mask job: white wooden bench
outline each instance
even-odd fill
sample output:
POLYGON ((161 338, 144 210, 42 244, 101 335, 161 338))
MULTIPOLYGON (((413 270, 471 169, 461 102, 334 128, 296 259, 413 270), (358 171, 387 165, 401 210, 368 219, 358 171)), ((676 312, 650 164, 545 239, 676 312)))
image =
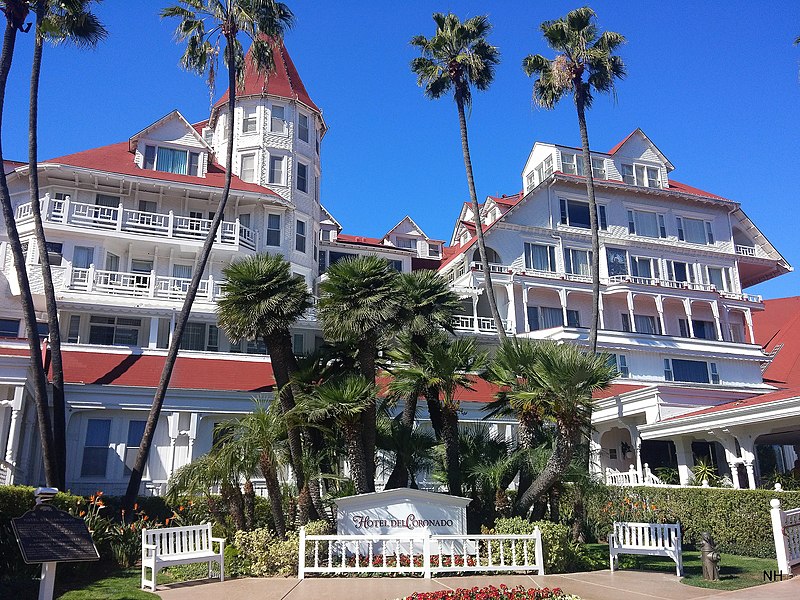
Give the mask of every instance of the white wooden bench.
POLYGON ((670 557, 676 564, 676 570, 679 577, 683 575, 681 533, 679 524, 668 524, 621 522, 613 522, 613 532, 608 537, 611 571, 615 571, 618 566, 618 555, 623 554, 632 554, 670 557))
POLYGON ((142 588, 148 587, 155 593, 157 574, 162 568, 175 565, 207 562, 209 567, 209 579, 212 575, 212 563, 218 563, 220 573, 220 581, 224 581, 224 551, 225 539, 212 537, 211 523, 194 526, 172 527, 142 530, 142 559, 141 563, 142 575, 142 588), (219 543, 219 552, 214 551, 213 543, 219 543), (147 579, 147 568, 151 573, 151 578, 147 579))

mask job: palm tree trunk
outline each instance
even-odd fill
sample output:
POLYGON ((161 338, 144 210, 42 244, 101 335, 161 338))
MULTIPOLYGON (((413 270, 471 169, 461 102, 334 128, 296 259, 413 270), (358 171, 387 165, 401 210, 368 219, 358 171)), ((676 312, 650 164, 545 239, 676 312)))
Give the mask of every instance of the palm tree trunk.
MULTIPOLYGON (((361 436, 363 440, 363 453, 366 466, 367 492, 375 492, 375 455, 377 432, 377 408, 374 402, 361 414, 361 436)), ((377 343, 373 335, 367 335, 358 343, 357 358, 361 375, 369 381, 374 383, 376 379, 376 365, 377 343)))
MULTIPOLYGON (((8 243, 11 248, 20 291, 20 298, 29 346, 36 412, 47 485, 54 487, 59 484, 59 469, 53 442, 46 381, 36 321, 36 316, 23 251, 15 221, 5 170, 3 168, 0 172, 0 202, 8 236, 8 243)), ((0 53, 0 132, 2 132, 2 119, 7 82, 14 52, 17 30, 13 23, 7 19, 2 49, 0 53)), ((0 164, 3 160, 2 141, 0 135, 0 164)))
POLYGON ((575 97, 582 147, 586 185, 589 205, 592 257, 591 267, 592 287, 592 313, 589 332, 589 345, 591 353, 595 353, 597 349, 597 341, 599 322, 600 285, 599 270, 600 252, 598 219, 587 128, 585 114, 585 98, 584 93, 580 91, 583 86, 582 82, 575 87, 576 91, 575 97))
POLYGON ((265 483, 276 533, 280 539, 285 539, 286 533, 286 525, 282 502, 282 496, 276 468, 270 459, 267 453, 262 453, 259 461, 260 465, 260 469, 265 478, 265 483))
POLYGON ((234 113, 236 90, 235 52, 234 53, 235 34, 226 34, 226 47, 228 71, 229 99, 227 109, 228 144, 225 182, 221 198, 202 248, 195 262, 193 274, 182 308, 176 320, 175 328, 171 339, 158 387, 155 393, 135 462, 133 467, 122 506, 129 508, 137 496, 166 393, 177 358, 181 341, 202 276, 207 264, 216 235, 224 216, 224 211, 229 197, 232 175, 234 129, 234 113))
POLYGON ((458 427, 458 415, 456 411, 449 408, 443 408, 442 413, 444 426, 442 430, 443 441, 445 448, 445 460, 449 494, 455 496, 461 496, 462 493, 459 444, 458 427))
MULTIPOLYGON (((409 473, 403 453, 396 451, 395 464, 384 488, 389 489, 404 488, 409 486, 409 473)), ((403 411, 401 417, 401 424, 410 430, 413 429, 416 415, 417 397, 415 394, 410 394, 404 401, 403 411)))
POLYGON ((515 514, 523 516, 527 514, 534 502, 546 494, 555 484, 559 482, 569 466, 574 452, 574 443, 567 434, 559 431, 556 435, 554 448, 542 471, 526 490, 519 495, 515 507, 515 514))
POLYGON ((255 491, 251 480, 248 478, 245 482, 244 489, 243 502, 245 525, 245 530, 250 531, 253 529, 255 521, 255 491))
POLYGON ((432 427, 437 441, 441 441, 443 437, 444 421, 443 423, 442 409, 439 397, 439 391, 435 388, 429 388, 425 394, 427 406, 432 427))
POLYGON ((484 279, 484 287, 493 319, 497 329, 498 337, 501 342, 506 338, 504 327, 499 312, 493 289, 479 209, 477 195, 475 188, 472 165, 470 155, 466 119, 463 101, 457 92, 456 99, 461 135, 462 149, 475 226, 484 279))
POLYGON ((220 495, 237 530, 245 530, 246 525, 244 515, 244 503, 241 491, 237 483, 227 482, 223 482, 220 486, 220 495))
POLYGON ((45 0, 37 0, 35 8, 36 17, 35 34, 35 42, 31 72, 29 120, 29 181, 31 206, 34 222, 35 235, 39 249, 45 301, 48 319, 48 335, 51 354, 53 422, 52 422, 54 451, 58 469, 58 477, 57 488, 66 490, 66 409, 59 319, 49 256, 46 250, 46 241, 39 201, 38 154, 38 97, 42 57, 44 41, 41 29, 47 8, 45 0))
POLYGON ((370 488, 368 476, 368 464, 365 456, 360 428, 357 424, 349 424, 344 427, 344 433, 346 441, 349 466, 350 466, 351 477, 354 483, 356 494, 362 494, 374 491, 374 485, 370 488))

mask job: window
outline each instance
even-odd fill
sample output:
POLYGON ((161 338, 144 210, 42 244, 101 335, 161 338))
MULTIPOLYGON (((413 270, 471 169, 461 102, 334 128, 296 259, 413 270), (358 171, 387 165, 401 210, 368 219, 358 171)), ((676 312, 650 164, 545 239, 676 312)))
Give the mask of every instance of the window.
POLYGON ((562 199, 560 201, 560 223, 563 225, 568 225, 573 227, 590 228, 589 204, 585 202, 562 199))
POLYGON ((185 264, 173 264, 172 271, 172 276, 176 278, 185 279, 192 279, 193 266, 185 264))
MULTIPOLYGON (((662 333, 659 320, 656 317, 647 315, 638 315, 634 314, 634 322, 636 333, 641 333, 646 334, 657 335, 662 333)), ((631 326, 630 317, 626 312, 621 314, 623 332, 632 332, 631 326)))
MULTIPOLYGON (((63 245, 62 243, 49 242, 45 242, 45 246, 49 261, 50 266, 60 266, 62 261, 63 245)), ((40 255, 38 263, 41 264, 41 257, 40 255)))
POLYGON ((304 345, 304 335, 295 333, 297 334, 293 334, 292 340, 293 342, 293 353, 297 355, 301 355, 305 352, 304 345))
POLYGON ((588 277, 591 276, 591 252, 587 250, 582 250, 571 248, 564 248, 564 267, 566 273, 588 277))
POLYGON ((155 170, 156 148, 153 146, 148 145, 145 147, 144 160, 144 169, 151 170, 155 170))
POLYGON ((600 230, 606 231, 608 228, 606 212, 606 207, 603 205, 597 205, 598 215, 598 225, 600 230))
POLYGON ((298 220, 296 222, 296 240, 295 247, 296 251, 304 253, 306 252, 306 224, 304 221, 298 220))
POLYGON ((5 338, 12 337, 10 338, 15 338, 19 336, 19 331, 20 321, 13 319, 0 319, 0 337, 5 338))
POLYGON ((94 249, 87 246, 76 246, 72 253, 72 269, 88 269, 94 261, 94 249))
POLYGON ((267 227, 266 244, 269 246, 281 246, 281 215, 269 214, 267 218, 267 227))
POLYGON ((134 273, 150 274, 153 268, 153 261, 151 260, 133 259, 131 262, 131 271, 134 273))
POLYGON ((78 315, 71 315, 69 321, 67 340, 68 343, 79 343, 79 338, 81 317, 78 315))
POLYGON ((669 381, 674 381, 696 383, 710 383, 709 371, 708 364, 703 361, 699 361, 679 359, 665 359, 665 378, 669 381))
POLYGON ((138 341, 139 329, 141 326, 141 319, 117 317, 90 316, 90 324, 89 343, 103 345, 117 345, 138 346, 138 341))
POLYGON ((121 202, 121 198, 117 196, 110 195, 98 193, 96 196, 95 205, 114 208, 118 208, 121 202))
POLYGON ((608 273, 609 277, 619 276, 623 276, 628 274, 627 262, 628 263, 626 250, 606 247, 607 265, 608 273))
POLYGON ((24 257, 26 264, 28 261, 28 256, 29 242, 27 241, 22 241, 21 244, 22 253, 24 257))
POLYGON ((583 176, 584 174, 584 164, 583 157, 573 154, 561 152, 562 170, 565 173, 583 176))
POLYGON ((111 419, 88 419, 82 460, 81 473, 81 477, 93 477, 104 478, 106 475, 109 447, 109 439, 111 419))
POLYGON ((430 244, 429 242, 428 247, 428 253, 430 257, 439 258, 441 255, 441 247, 437 244, 430 244))
POLYGON ((593 178, 598 179, 606 179, 605 159, 601 158, 591 158, 592 174, 593 178))
POLYGON ((308 166, 298 161, 297 166, 297 177, 296 186, 299 191, 306 192, 308 191, 308 166))
POLYGON ((181 150, 169 148, 158 147, 156 154, 155 170, 165 172, 180 174, 187 174, 188 158, 188 152, 185 150, 181 150))
POLYGON ((717 364, 713 362, 709 364, 710 368, 711 376, 711 383, 717 385, 715 384, 720 384, 720 377, 718 371, 717 364))
POLYGON ((250 107, 244 107, 243 111, 242 130, 242 134, 257 133, 257 114, 255 105, 250 107))
POLYGON ((564 326, 564 320, 562 308, 541 307, 529 306, 527 310, 528 321, 530 330, 538 330, 564 326))
POLYGON ((659 179, 659 170, 654 167, 649 167, 638 164, 634 166, 636 185, 646 187, 653 187, 657 188, 661 187, 659 179))
POLYGON ((409 238, 396 237, 396 244, 398 248, 409 249, 416 250, 417 246, 417 240, 409 238))
POLYGON ((208 331, 207 344, 206 349, 209 351, 213 351, 215 352, 219 350, 219 328, 215 325, 208 325, 208 331))
POLYGON ((193 176, 200 176, 199 168, 200 154, 196 152, 190 152, 189 156, 188 175, 193 176))
POLYGON ((323 241, 331 241, 331 230, 326 229, 322 229, 321 231, 320 229, 320 240, 323 241))
POLYGON ((251 216, 248 212, 244 214, 240 214, 238 217, 239 222, 241 227, 247 228, 248 229, 250 228, 251 220, 251 216))
POLYGON ((157 202, 153 201, 143 200, 138 200, 138 211, 143 212, 152 213, 156 213, 158 208, 157 202))
POLYGON ((49 333, 49 324, 45 322, 37 322, 36 326, 37 330, 37 336, 41 339, 48 337, 49 333))
POLYGON ((214 133, 213 129, 209 128, 203 128, 202 132, 202 136, 205 142, 210 146, 212 145, 213 139, 213 133, 214 133))
POLYGON ((578 310, 567 309, 567 327, 581 328, 580 319, 580 314, 578 310))
POLYGON ((277 105, 272 105, 271 110, 271 125, 270 130, 274 133, 280 133, 282 134, 286 132, 285 113, 285 107, 277 105))
POLYGON ((131 420, 128 424, 128 428, 125 452, 125 474, 130 475, 134 465, 138 451, 144 432, 146 421, 140 420, 131 420))
POLYGON ((529 191, 535 187, 535 175, 536 175, 535 171, 531 171, 526 177, 526 191, 529 191))
POLYGON ((726 291, 729 289, 728 282, 728 270, 725 268, 707 267, 707 277, 708 283, 715 286, 716 289, 720 291, 726 291))
POLYGON ((554 170, 553 161, 553 156, 549 155, 537 166, 535 170, 537 175, 538 182, 540 183, 552 174, 554 170))
POLYGON ((667 238, 664 216, 653 212, 634 210, 627 210, 628 220, 628 229, 630 234, 653 238, 667 238))
POLYGON ((671 282, 688 282, 690 283, 694 281, 693 272, 693 265, 684 262, 674 261, 667 261, 668 276, 671 282))
POLYGON ((256 166, 255 168, 256 160, 255 154, 246 154, 241 156, 240 161, 240 178, 246 182, 255 182, 256 166))
POLYGON ((677 217, 676 221, 678 232, 678 239, 680 240, 698 244, 714 244, 714 238, 710 222, 707 222, 702 220, 683 217, 677 217))
POLYGON ((307 115, 300 113, 298 116, 298 138, 305 142, 309 142, 309 119, 307 115))
POLYGON ((180 349, 185 350, 192 350, 203 351, 206 347, 206 341, 205 337, 206 327, 205 323, 191 322, 187 322, 181 340, 180 349))
POLYGON ((269 161, 269 183, 280 184, 284 184, 284 158, 280 156, 270 156, 269 161))
POLYGON ((388 260, 389 264, 391 268, 400 273, 403 272, 402 265, 402 261, 400 260, 388 260))
POLYGON ((119 272, 119 263, 120 257, 110 252, 106 252, 105 270, 113 272, 119 272))
POLYGON ((621 378, 627 378, 630 376, 629 369, 627 363, 627 359, 625 355, 616 355, 616 363, 617 369, 621 378))
POLYGON ((638 277, 648 279, 660 279, 660 271, 658 261, 658 259, 646 257, 635 257, 631 256, 631 269, 630 274, 634 277, 638 277))
MULTIPOLYGON (((694 335, 694 338, 700 339, 717 340, 717 335, 715 322, 699 320, 692 319, 692 331, 694 335)), ((690 337, 687 320, 681 318, 679 321, 679 332, 681 337, 690 337)))
POLYGON ((634 176, 633 165, 629 164, 621 164, 620 172, 623 178, 624 183, 632 185, 636 185, 636 181, 634 176))
POLYGON ((524 243, 525 261, 525 268, 540 271, 556 272, 555 250, 555 246, 543 245, 540 244, 524 243))

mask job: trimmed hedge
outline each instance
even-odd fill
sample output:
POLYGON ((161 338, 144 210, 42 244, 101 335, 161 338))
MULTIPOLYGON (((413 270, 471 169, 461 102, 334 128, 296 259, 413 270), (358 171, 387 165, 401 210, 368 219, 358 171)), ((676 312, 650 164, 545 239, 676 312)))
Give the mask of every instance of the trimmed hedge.
MULTIPOLYGON (((549 574, 566 572, 574 566, 576 557, 570 542, 570 529, 564 525, 546 521, 533 522, 520 517, 496 518, 495 527, 490 529, 484 527, 481 533, 495 534, 532 535, 538 525, 541 531, 545 568, 545 573, 549 574)), ((511 557, 511 542, 505 542, 504 554, 511 557)), ((493 561, 499 562, 499 554, 493 561)))
POLYGON ((775 556, 770 517, 770 499, 780 498, 783 510, 800 507, 800 491, 779 492, 764 490, 742 490, 694 487, 686 488, 632 487, 602 486, 585 501, 591 528, 600 542, 605 539, 614 520, 625 520, 651 522, 681 522, 684 544, 695 545, 699 543, 701 532, 709 531, 721 552, 754 557, 770 558, 775 556))

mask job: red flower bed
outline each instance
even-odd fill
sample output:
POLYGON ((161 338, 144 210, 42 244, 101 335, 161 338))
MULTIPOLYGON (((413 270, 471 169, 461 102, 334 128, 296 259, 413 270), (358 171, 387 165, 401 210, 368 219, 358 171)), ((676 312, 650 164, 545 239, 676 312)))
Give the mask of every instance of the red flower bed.
MULTIPOLYGON (((371 563, 368 556, 359 556, 358 567, 366 567, 370 566, 377 567, 383 567, 384 556, 380 554, 373 555, 371 563)), ((442 567, 449 567, 453 566, 460 567, 464 566, 464 559, 463 555, 456 555, 452 557, 449 554, 442 557, 442 567)), ((386 554, 386 567, 397 567, 397 556, 386 554)), ((400 567, 410 567, 411 560, 409 555, 405 554, 400 554, 400 567)), ((420 555, 414 555, 414 566, 420 568, 423 566, 423 557, 420 555)), ((431 555, 431 567, 439 567, 439 555, 431 555)), ((475 556, 467 555, 467 566, 473 566, 477 565, 475 556)), ((356 567, 356 560, 355 556, 349 556, 346 561, 348 566, 352 567, 356 567)))
POLYGON ((534 588, 526 589, 521 586, 512 589, 502 584, 498 587, 490 586, 482 588, 475 587, 470 589, 461 588, 454 590, 447 590, 431 592, 416 592, 404 600, 555 600, 575 598, 566 594, 559 588, 534 588))

